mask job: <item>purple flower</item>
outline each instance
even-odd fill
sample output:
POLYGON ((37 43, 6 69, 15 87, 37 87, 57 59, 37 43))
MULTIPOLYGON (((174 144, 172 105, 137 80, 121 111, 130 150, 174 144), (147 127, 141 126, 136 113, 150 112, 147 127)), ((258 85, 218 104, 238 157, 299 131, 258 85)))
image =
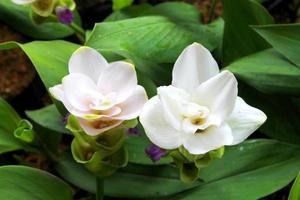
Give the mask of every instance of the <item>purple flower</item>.
POLYGON ((161 159, 161 157, 165 156, 166 154, 166 150, 162 149, 154 144, 150 144, 146 149, 145 152, 152 161, 155 162, 161 159))
POLYGON ((67 113, 62 119, 63 124, 67 124, 69 116, 70 116, 70 113, 67 113))
POLYGON ((74 16, 73 12, 67 7, 57 6, 55 10, 59 21, 64 24, 71 24, 73 22, 74 16))
POLYGON ((136 127, 134 128, 128 128, 127 131, 128 135, 131 135, 136 136, 140 135, 139 129, 136 127))

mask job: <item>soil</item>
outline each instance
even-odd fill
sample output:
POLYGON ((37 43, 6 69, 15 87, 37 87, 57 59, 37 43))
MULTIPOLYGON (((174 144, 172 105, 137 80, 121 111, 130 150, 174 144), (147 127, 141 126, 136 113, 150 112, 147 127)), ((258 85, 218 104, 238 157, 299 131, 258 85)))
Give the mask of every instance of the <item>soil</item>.
MULTIPOLYGON (((0 97, 6 98, 11 98, 16 96, 20 94, 32 81, 35 75, 35 71, 31 63, 25 54, 19 49, 12 49, 8 50, 4 50, 0 51, 0 97)), ((0 23, 0 43, 10 41, 16 41, 20 42, 24 41, 24 37, 15 32, 6 25, 0 23)))

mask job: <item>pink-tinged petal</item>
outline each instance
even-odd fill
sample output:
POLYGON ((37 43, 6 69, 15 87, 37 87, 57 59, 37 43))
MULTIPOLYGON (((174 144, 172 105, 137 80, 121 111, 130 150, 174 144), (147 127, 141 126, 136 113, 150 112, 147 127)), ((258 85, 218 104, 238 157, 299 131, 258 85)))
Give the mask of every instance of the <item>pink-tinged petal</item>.
POLYGON ((173 128, 165 119, 161 103, 158 97, 156 96, 152 98, 151 98, 144 106, 139 118, 141 123, 143 126, 146 134, 151 141, 151 142, 160 147, 166 149, 173 149, 177 148, 182 145, 182 133, 173 128))
POLYGON ((12 0, 13 3, 21 5, 24 5, 33 3, 35 0, 12 0))
POLYGON ((213 126, 208 128, 201 132, 193 134, 185 134, 185 138, 183 144, 184 147, 192 154, 204 154, 212 150, 218 149, 219 148, 225 145, 229 145, 232 144, 233 138, 232 134, 231 129, 226 123, 224 123, 220 126, 213 126))
POLYGON ((158 93, 158 96, 161 102, 162 107, 164 116, 165 116, 165 120, 174 128, 177 130, 181 130, 183 112, 184 106, 183 102, 189 100, 189 94, 184 91, 184 90, 176 88, 172 86, 162 86, 157 89, 158 93))
POLYGON ((135 70, 132 64, 125 62, 121 61, 117 61, 117 62, 110 63, 108 67, 104 70, 99 79, 97 84, 98 88, 103 94, 107 94, 113 92, 117 94, 117 103, 120 103, 127 99, 132 93, 135 89, 137 84, 137 78, 135 70))
POLYGON ((60 84, 53 87, 49 88, 49 91, 53 97, 62 102, 68 111, 75 116, 81 117, 86 115, 89 113, 84 111, 78 110, 71 105, 65 97, 62 84, 60 84))
POLYGON ((173 76, 172 85, 185 90, 191 93, 202 83, 206 81, 210 78, 218 74, 219 72, 218 64, 216 62, 209 51, 199 43, 193 43, 183 50, 183 51, 178 58, 174 66, 173 71, 172 78, 173 76))
POLYGON ((110 109, 98 111, 92 111, 88 113, 87 113, 84 115, 78 116, 80 117, 87 120, 94 120, 102 118, 110 118, 114 116, 119 115, 121 112, 122 111, 120 107, 115 106, 115 107, 110 108, 110 109))
POLYGON ((62 85, 63 85, 64 95, 65 93, 65 98, 72 106, 78 110, 85 111, 89 111, 90 109, 89 104, 90 106, 91 100, 91 94, 95 93, 96 89, 97 89, 95 84, 92 79, 91 79, 85 75, 78 73, 73 73, 64 77, 62 85))
POLYGON ((49 91, 54 98, 60 101, 63 101, 64 97, 63 87, 62 84, 58 84, 60 85, 56 85, 54 86, 49 88, 49 91))
POLYGON ((200 105, 203 105, 209 108, 210 112, 210 120, 215 121, 219 121, 220 124, 224 119, 229 116, 233 110, 237 96, 238 89, 237 86, 237 80, 231 72, 227 71, 223 71, 200 85, 195 92, 193 100, 200 105))
POLYGON ((85 75, 89 77, 96 83, 102 72, 107 66, 108 68, 108 64, 105 58, 98 52, 94 49, 89 47, 83 46, 85 47, 81 47, 74 52, 71 57, 69 61, 69 72, 72 73, 80 73, 85 75))
POLYGON ((138 117, 144 105, 147 101, 147 95, 144 88, 143 87, 138 85, 130 97, 122 103, 118 105, 122 110, 122 111, 119 115, 114 117, 115 119, 124 120, 128 120, 133 119, 138 117))
POLYGON ((226 121, 229 125, 231 127, 234 140, 232 144, 233 145, 243 142, 244 140, 256 130, 266 121, 267 117, 262 111, 247 104, 242 98, 238 97, 233 111, 232 113, 226 121))
POLYGON ((115 127, 116 127, 122 123, 124 121, 116 120, 112 120, 108 118, 106 118, 98 120, 87 120, 79 118, 78 119, 79 123, 82 128, 88 135, 95 136, 100 134, 115 127))

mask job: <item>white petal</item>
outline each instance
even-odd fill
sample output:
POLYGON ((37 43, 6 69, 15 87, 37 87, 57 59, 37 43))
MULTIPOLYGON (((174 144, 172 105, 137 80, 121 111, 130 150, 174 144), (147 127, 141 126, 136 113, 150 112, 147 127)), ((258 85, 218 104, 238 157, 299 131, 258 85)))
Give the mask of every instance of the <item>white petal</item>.
POLYGON ((29 4, 34 2, 36 0, 12 0, 13 3, 21 5, 29 4))
POLYGON ((233 145, 240 143, 243 141, 266 121, 267 117, 262 111, 253 107, 252 107, 245 102, 242 98, 238 97, 236 101, 235 107, 232 113, 227 120, 227 122, 231 128, 234 139, 232 146, 233 145))
POLYGON ((230 127, 225 123, 224 123, 220 126, 213 126, 209 128, 208 128, 201 133, 191 134, 187 134, 185 135, 185 139, 183 145, 191 154, 204 154, 212 150, 218 149, 219 148, 225 145, 228 145, 232 143, 233 139, 232 133, 230 127))
POLYGON ((209 115, 215 119, 211 121, 219 121, 220 124, 224 119, 230 115, 234 108, 238 90, 237 85, 237 80, 231 72, 227 71, 223 71, 200 85, 197 89, 193 97, 195 102, 201 105, 207 106, 210 110, 211 114, 209 115))
POLYGON ((93 82, 94 81, 85 75, 78 73, 73 73, 64 77, 62 85, 63 85, 63 89, 64 91, 65 97, 72 106, 79 110, 86 111, 90 110, 90 106, 91 100, 89 94, 89 93, 93 94, 95 90, 96 92, 96 84, 93 82))
POLYGON ((200 44, 196 43, 193 43, 183 50, 183 51, 178 58, 174 66, 173 71, 172 78, 173 76, 172 85, 185 90, 189 92, 193 92, 201 83, 205 81, 219 73, 218 65, 208 50, 200 44))
POLYGON ((64 97, 64 94, 62 84, 57 85, 53 86, 55 87, 51 87, 50 86, 49 91, 53 97, 60 101, 63 101, 64 97))
POLYGON ((177 148, 182 145, 181 136, 182 134, 178 131, 170 126, 170 124, 165 120, 161 103, 158 97, 156 96, 152 98, 145 104, 141 114, 140 115, 140 121, 144 128, 146 134, 151 141, 151 142, 160 147, 166 149, 173 149, 177 148))
POLYGON ((127 99, 132 93, 135 89, 137 84, 137 78, 136 73, 132 64, 125 62, 121 61, 117 61, 117 62, 110 63, 108 67, 104 70, 99 79, 97 84, 98 88, 103 94, 107 94, 108 93, 113 92, 117 93, 118 103, 120 103, 127 99))
POLYGON ((119 116, 115 116, 114 118, 116 119, 123 120, 129 120, 138 117, 144 105, 147 101, 147 99, 148 99, 144 88, 138 85, 133 93, 127 100, 122 103, 118 105, 122 110, 122 111, 119 116))
POLYGON ((184 90, 176 88, 172 86, 162 86, 157 89, 158 93, 158 96, 161 102, 162 107, 164 116, 167 122, 174 128, 178 130, 181 130, 182 118, 182 111, 183 101, 188 101, 189 99, 189 94, 187 94, 184 90))
POLYGON ((104 69, 104 68, 108 67, 108 64, 104 57, 98 52, 96 50, 89 47, 81 47, 75 51, 72 55, 69 61, 69 72, 72 73, 80 73, 84 74, 89 77, 96 83, 101 74, 104 69))
POLYGON ((122 122, 123 121, 113 120, 109 120, 108 118, 104 120, 103 121, 101 117, 101 120, 87 120, 79 118, 78 119, 79 123, 81 127, 88 135, 95 136, 100 134, 117 126, 121 124, 122 122))
POLYGON ((89 113, 86 113, 88 112, 78 110, 71 105, 65 97, 62 84, 60 84, 53 87, 49 88, 49 92, 58 100, 62 102, 68 111, 69 112, 74 115, 79 117, 84 116, 89 113))

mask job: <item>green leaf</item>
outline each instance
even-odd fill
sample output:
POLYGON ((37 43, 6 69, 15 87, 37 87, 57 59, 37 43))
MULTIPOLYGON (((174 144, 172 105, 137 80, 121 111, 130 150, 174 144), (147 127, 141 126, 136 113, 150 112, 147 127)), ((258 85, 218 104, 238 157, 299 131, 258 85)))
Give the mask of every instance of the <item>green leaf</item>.
POLYGON ((0 199, 18 200, 22 199, 23 200, 72 200, 72 193, 71 188, 62 181, 56 177, 44 171, 38 169, 22 166, 4 166, 0 167, 0 199))
POLYGON ((147 16, 163 16, 175 21, 175 22, 179 23, 184 21, 188 22, 192 22, 199 23, 201 18, 199 11, 195 6, 187 3, 181 2, 165 2, 152 6, 149 4, 134 5, 119 11, 114 12, 105 19, 105 21, 114 21, 127 19, 136 17, 147 16))
POLYGON ((18 127, 18 124, 21 119, 17 113, 14 110, 6 101, 1 98, 0 99, 0 128, 0 154, 8 152, 22 149, 26 148, 26 145, 16 138, 15 138, 13 134, 15 129, 18 127))
POLYGON ((281 25, 276 25, 258 26, 254 26, 254 30, 258 33, 271 45, 279 52, 299 67, 300 67, 300 60, 299 56, 300 52, 300 24, 285 24, 281 25))
POLYGON ((257 25, 272 24, 273 22, 272 18, 269 14, 265 8, 258 3, 254 1, 250 0, 222 0, 223 6, 223 15, 225 23, 224 35, 223 40, 223 63, 227 65, 238 58, 240 58, 264 49, 270 47, 258 34, 253 31, 249 25, 257 25))
POLYGON ((94 48, 103 53, 114 53, 132 60, 136 66, 137 70, 145 76, 147 76, 157 84, 159 85, 170 82, 170 77, 172 66, 180 53, 186 46, 194 42, 200 42, 209 49, 213 49, 219 44, 222 31, 222 20, 219 20, 214 23, 207 25, 203 25, 196 23, 176 23, 165 17, 142 17, 118 21, 116 22, 106 22, 96 24, 86 44, 86 45, 94 48))
POLYGON ((241 200, 248 200, 259 199, 280 189, 289 184, 297 174, 300 168, 300 147, 271 140, 251 140, 236 146, 228 147, 222 159, 216 160, 203 170, 202 174, 203 184, 193 189, 168 199, 185 200, 195 200, 201 198, 201 200, 241 200))
POLYGON ((39 125, 50 130, 52 130, 58 132, 69 134, 72 134, 65 127, 65 125, 63 121, 63 118, 55 106, 56 105, 50 105, 43 108, 37 110, 27 111, 25 112, 26 114, 29 118, 30 119, 39 125))
POLYGON ((119 10, 129 6, 133 3, 133 0, 112 0, 113 6, 113 10, 119 10))
POLYGON ((295 180, 293 185, 290 191, 289 195, 288 200, 299 200, 300 198, 300 172, 295 180))
MULTIPOLYGON (((0 20, 1 20, 10 25, 18 31, 28 36, 38 39, 53 39, 62 38, 73 34, 75 32, 67 26, 57 22, 50 22, 44 23, 40 25, 36 25, 31 21, 30 16, 30 6, 22 6, 14 4, 11 0, 0 0, 0 20)), ((75 11, 75 21, 77 24, 81 24, 79 15, 75 11)))
MULTIPOLYGON (((136 198, 159 197, 177 193, 196 186, 200 183, 188 185, 181 182, 178 177, 178 169, 170 166, 152 166, 134 165, 130 165, 118 172, 117 172, 112 176, 105 179, 105 196, 124 198, 136 198)), ((62 177, 81 188, 90 192, 95 193, 96 187, 96 177, 81 165, 74 162, 70 156, 67 156, 56 164, 55 168, 62 177)))
POLYGON ((284 58, 278 53, 273 49, 269 49, 251 55, 243 58, 232 63, 226 68, 233 72, 237 77, 258 90, 265 93, 275 94, 292 95, 300 96, 300 69, 296 67, 284 58))

